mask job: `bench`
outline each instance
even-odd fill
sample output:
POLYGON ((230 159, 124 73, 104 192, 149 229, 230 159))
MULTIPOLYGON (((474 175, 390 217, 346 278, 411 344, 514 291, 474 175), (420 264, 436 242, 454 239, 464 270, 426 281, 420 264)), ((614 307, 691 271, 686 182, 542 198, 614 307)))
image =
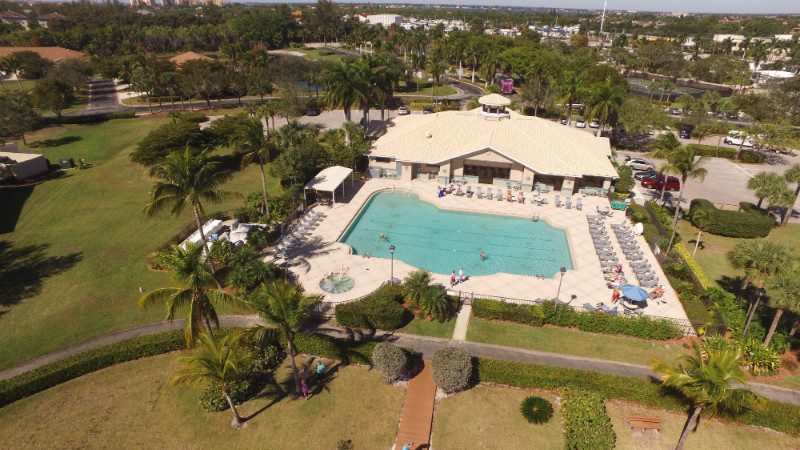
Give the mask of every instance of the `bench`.
POLYGON ((663 429, 660 418, 640 415, 631 415, 629 418, 629 424, 632 429, 639 429, 648 430, 650 429, 659 431, 663 429))

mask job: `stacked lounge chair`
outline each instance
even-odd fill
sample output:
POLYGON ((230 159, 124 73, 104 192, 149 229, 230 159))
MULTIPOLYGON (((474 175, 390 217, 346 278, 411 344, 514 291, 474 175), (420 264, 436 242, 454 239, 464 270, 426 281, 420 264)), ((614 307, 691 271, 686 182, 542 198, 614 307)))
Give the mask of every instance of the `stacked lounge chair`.
POLYGON ((627 222, 623 222, 618 224, 612 224, 611 226, 630 265, 641 287, 654 287, 660 284, 656 274, 645 259, 643 254, 627 222))
POLYGON ((317 225, 319 221, 323 216, 323 212, 309 211, 296 222, 292 228, 281 237, 277 243, 277 247, 276 254, 285 257, 290 253, 292 247, 299 243, 305 236, 307 232, 317 225))
POLYGON ((601 262, 604 271, 609 271, 619 263, 616 253, 611 244, 610 239, 606 230, 603 217, 599 216, 587 215, 587 219, 589 223, 590 232, 597 255, 601 262))

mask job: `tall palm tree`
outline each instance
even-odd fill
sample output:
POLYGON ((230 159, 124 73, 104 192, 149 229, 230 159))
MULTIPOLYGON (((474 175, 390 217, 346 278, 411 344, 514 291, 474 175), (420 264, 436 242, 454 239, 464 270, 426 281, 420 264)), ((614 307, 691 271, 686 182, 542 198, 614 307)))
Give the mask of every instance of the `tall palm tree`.
POLYGON ((772 197, 776 193, 785 188, 786 183, 777 173, 765 171, 757 174, 747 181, 747 188, 754 191, 754 193, 758 198, 757 208, 761 208, 764 199, 772 197))
POLYGON ((150 200, 144 208, 145 214, 151 215, 168 208, 173 215, 179 215, 188 206, 192 207, 200 238, 207 253, 208 247, 202 227, 201 214, 203 210, 202 201, 217 203, 232 193, 219 188, 233 176, 230 171, 220 170, 220 164, 207 158, 208 150, 197 151, 192 149, 187 145, 183 151, 171 153, 159 164, 151 170, 151 174, 161 179, 153 185, 149 194, 150 200))
POLYGON ((403 288, 405 295, 405 299, 413 308, 417 308, 423 295, 430 285, 431 281, 431 273, 425 270, 421 269, 410 273, 404 280, 403 284, 403 288))
POLYGON ((324 75, 325 90, 323 93, 323 100, 329 107, 334 108, 340 107, 344 110, 345 120, 350 122, 351 118, 351 109, 358 99, 361 87, 361 80, 356 76, 354 63, 348 62, 341 62, 327 69, 324 75))
POLYGON ((675 364, 670 364, 657 360, 652 369, 663 376, 662 385, 675 389, 691 403, 691 412, 687 420, 675 449, 681 450, 692 426, 697 427, 701 414, 704 410, 712 417, 724 412, 738 413, 761 406, 760 402, 747 386, 740 349, 702 349, 698 343, 694 340, 692 353, 681 356, 675 364))
MULTIPOLYGON (((657 158, 668 160, 671 154, 681 148, 681 143, 674 134, 670 132, 670 133, 661 134, 651 145, 652 151, 650 155, 657 158)), ((659 176, 668 172, 669 166, 667 162, 659 167, 659 176)), ((660 199, 662 205, 665 204, 666 182, 661 190, 660 199)))
POLYGON ((567 126, 570 126, 573 107, 573 105, 576 101, 576 97, 580 86, 580 82, 578 76, 572 72, 568 72, 562 80, 561 91, 562 89, 562 95, 561 102, 562 106, 566 106, 567 126))
POLYGON ((785 267, 776 275, 766 281, 766 288, 770 295, 770 303, 776 310, 775 314, 764 341, 764 346, 768 347, 783 314, 788 310, 796 313, 800 313, 800 264, 796 262, 785 267))
POLYGON ((185 249, 178 245, 156 255, 157 262, 169 272, 176 283, 174 286, 159 288, 144 294, 138 299, 139 307, 146 308, 155 303, 164 303, 166 308, 165 321, 173 320, 180 309, 185 308, 187 314, 184 331, 187 346, 192 346, 202 329, 208 336, 212 336, 212 324, 218 328, 219 321, 215 305, 225 302, 233 302, 234 298, 223 290, 218 288, 218 283, 209 266, 203 262, 203 247, 188 242, 185 249))
MULTIPOLYGON (((248 305, 258 316, 265 320, 268 326, 278 329, 285 344, 289 355, 296 392, 301 392, 300 379, 295 360, 296 351, 294 341, 296 335, 308 319, 314 306, 321 300, 322 296, 318 295, 306 295, 301 285, 285 280, 277 280, 263 285, 249 296, 248 305)), ((258 326, 253 331, 260 330, 258 326)))
MULTIPOLYGON (((728 260, 734 268, 744 270, 743 280, 737 298, 741 298, 746 289, 752 284, 761 285, 765 279, 775 274, 793 258, 793 249, 785 244, 762 240, 747 240, 739 243, 726 254, 728 260)), ((746 334, 761 297, 757 296, 755 300, 751 300, 746 316, 745 326, 742 333, 746 334)))
POLYGON ((242 165, 245 166, 254 162, 260 165, 262 184, 262 198, 263 202, 262 213, 269 215, 266 172, 265 165, 269 159, 270 153, 269 141, 265 137, 263 127, 259 120, 251 117, 248 117, 243 119, 229 136, 229 146, 242 154, 242 165))
POLYGON ((170 379, 171 384, 178 386, 188 385, 193 386, 209 383, 218 384, 228 403, 233 416, 230 427, 237 429, 243 424, 231 395, 230 383, 236 380, 238 376, 249 361, 249 357, 244 349, 237 344, 236 336, 228 335, 216 342, 207 335, 203 334, 198 339, 199 346, 190 355, 182 356, 179 360, 184 366, 173 374, 170 379))
POLYGON ((793 165, 785 171, 783 176, 786 181, 791 184, 795 184, 794 197, 793 201, 791 202, 791 206, 784 217, 782 224, 787 223, 791 215, 792 208, 797 199, 800 194, 800 163, 798 163, 793 165))
POLYGON ((435 53, 433 53, 427 62, 426 66, 426 70, 433 80, 433 86, 431 92, 431 99, 433 100, 435 93, 435 88, 440 82, 445 73, 445 65, 443 60, 435 53))
POLYGON ((19 75, 19 72, 21 68, 21 62, 19 58, 13 53, 3 56, 0 60, 0 70, 7 73, 10 72, 14 74, 17 80, 19 88, 20 94, 25 94, 19 75))
POLYGON ((617 115, 622 105, 625 91, 613 83, 611 77, 607 77, 602 84, 595 86, 589 97, 589 120, 597 119, 600 123, 596 136, 600 137, 606 123, 614 122, 617 115))
POLYGON ((680 208, 686 186, 686 182, 689 178, 704 180, 708 170, 702 167, 709 157, 697 157, 696 150, 692 147, 681 147, 670 154, 665 167, 667 171, 678 174, 681 182, 678 198, 675 207, 675 214, 672 224, 673 230, 668 250, 672 247, 676 234, 680 208))

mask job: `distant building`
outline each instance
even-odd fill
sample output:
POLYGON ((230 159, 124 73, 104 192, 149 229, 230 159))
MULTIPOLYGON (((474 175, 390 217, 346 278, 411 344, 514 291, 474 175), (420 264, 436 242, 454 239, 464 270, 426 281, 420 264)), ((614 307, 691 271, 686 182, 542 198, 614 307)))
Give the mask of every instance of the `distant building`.
POLYGON ((56 12, 40 16, 36 19, 40 26, 47 28, 49 27, 49 23, 55 21, 60 21, 67 20, 67 17, 56 12))
POLYGON ((403 22, 403 18, 401 15, 389 14, 378 14, 374 15, 366 15, 366 22, 370 25, 374 26, 377 25, 381 25, 388 28, 390 26, 394 24, 400 26, 403 22))
POLYGON ((191 51, 190 51, 177 55, 169 59, 172 62, 179 66, 188 61, 194 60, 213 61, 213 58, 191 51))
POLYGON ((7 24, 13 25, 17 25, 22 26, 25 30, 29 29, 29 22, 26 16, 16 12, 12 11, 2 11, 0 14, 0 22, 7 24))
POLYGON ((0 47, 0 57, 10 54, 25 51, 32 51, 37 53, 43 58, 56 63, 66 59, 84 59, 85 55, 80 52, 60 47, 54 47, 0 47))

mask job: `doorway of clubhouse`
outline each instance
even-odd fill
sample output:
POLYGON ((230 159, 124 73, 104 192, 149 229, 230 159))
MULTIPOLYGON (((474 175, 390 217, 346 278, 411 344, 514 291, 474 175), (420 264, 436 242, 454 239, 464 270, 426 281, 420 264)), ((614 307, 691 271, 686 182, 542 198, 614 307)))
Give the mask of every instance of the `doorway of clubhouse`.
POLYGON ((465 164, 464 167, 464 175, 469 176, 478 176, 478 183, 492 185, 495 178, 505 180, 510 179, 511 170, 511 166, 509 163, 508 167, 501 167, 477 165, 465 164))

